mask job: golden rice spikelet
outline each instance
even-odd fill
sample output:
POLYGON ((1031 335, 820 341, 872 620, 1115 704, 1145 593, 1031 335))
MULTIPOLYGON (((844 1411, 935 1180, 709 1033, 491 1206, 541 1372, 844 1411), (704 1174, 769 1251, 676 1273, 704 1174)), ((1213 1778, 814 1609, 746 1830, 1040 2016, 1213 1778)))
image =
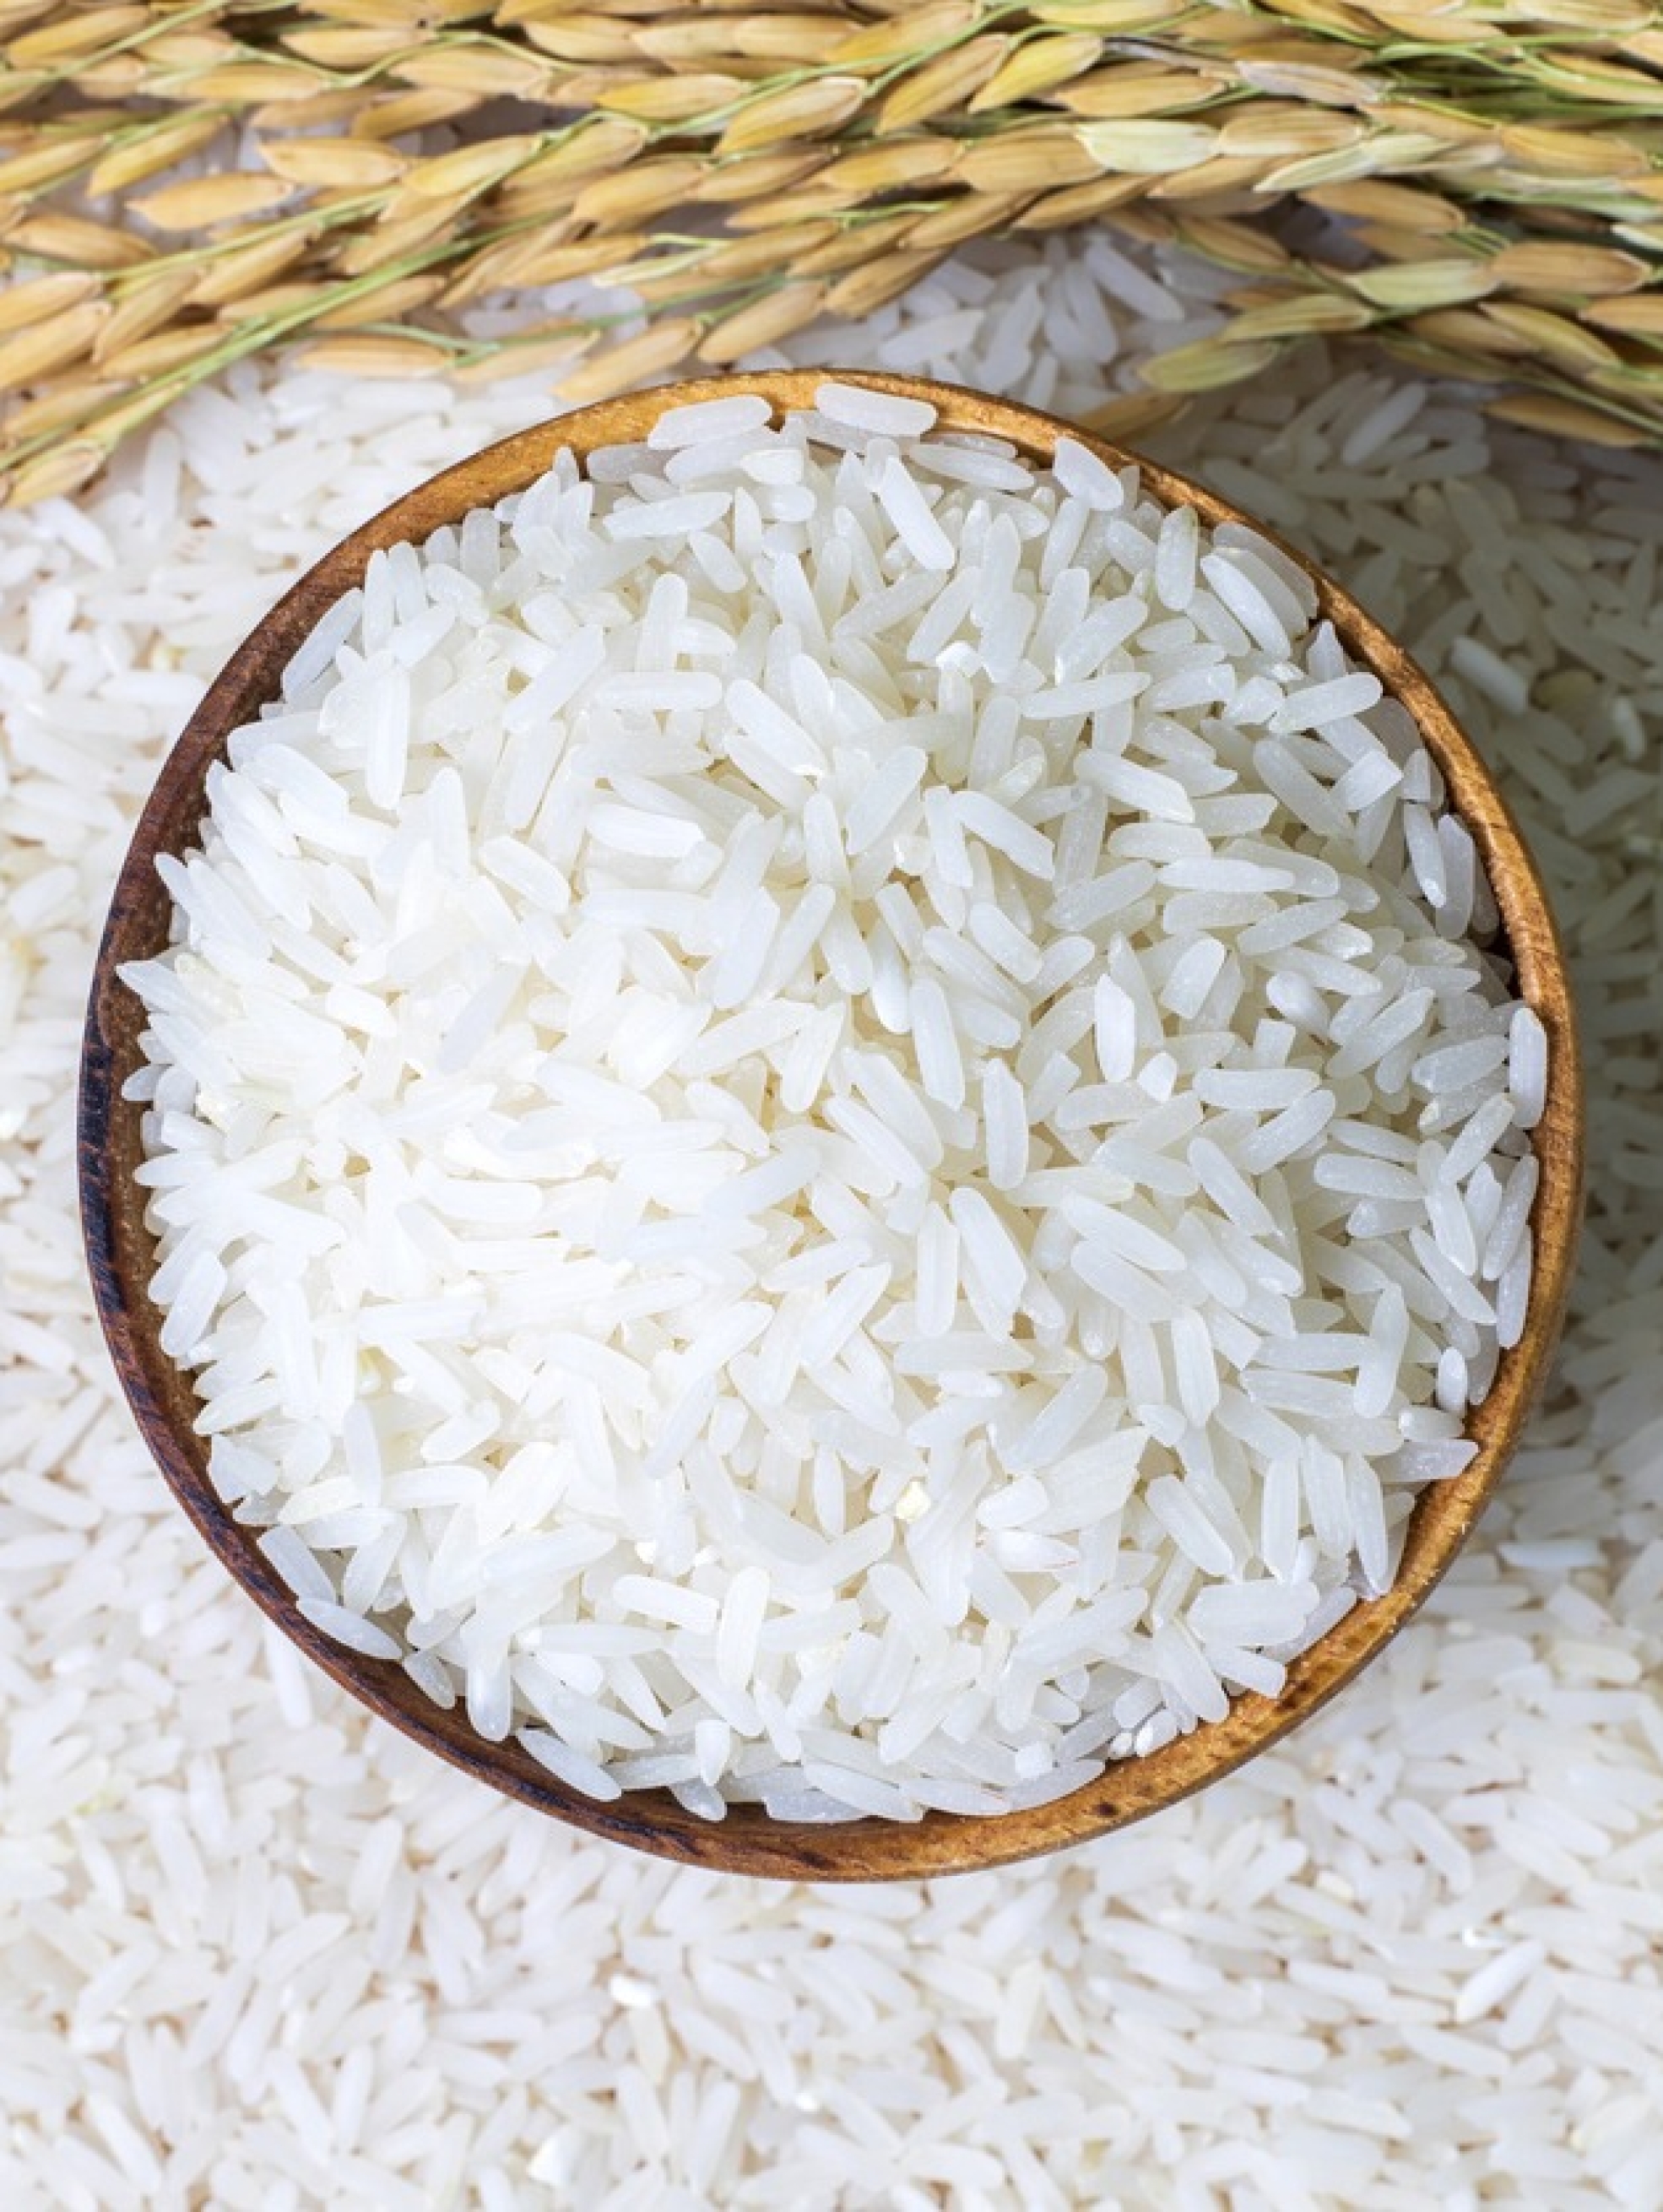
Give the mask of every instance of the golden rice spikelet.
POLYGON ((1507 125, 1498 133, 1502 148, 1526 171, 1552 176, 1616 180, 1644 173, 1651 164, 1646 149, 1611 133, 1533 125, 1507 125))
POLYGON ((1287 248, 1267 229, 1251 222, 1229 218, 1186 215, 1180 226, 1180 236, 1187 246, 1223 267, 1244 273, 1275 274, 1288 267, 1291 258, 1287 248))
POLYGON ((743 80, 730 75, 700 74, 678 76, 638 79, 607 88, 598 94, 596 104, 605 112, 652 125, 684 124, 727 110, 747 92, 743 80))
MULTIPOLYGON (((911 238, 919 220, 912 210, 905 208, 857 222, 807 221, 793 228, 800 236, 820 231, 819 241, 801 243, 792 253, 791 266, 794 274, 836 274, 871 262, 881 253, 898 246, 911 238)), ((766 248, 781 234, 771 229, 755 234, 746 243, 766 248)))
POLYGON ((410 167, 408 157, 393 149, 372 141, 338 137, 267 140, 261 144, 261 156, 273 174, 294 185, 308 187, 336 187, 355 190, 371 189, 396 181, 410 167))
POLYGON ((701 255, 697 264, 701 280, 712 283, 727 283, 776 273, 786 267, 798 273, 841 266, 841 261, 824 259, 823 253, 851 246, 856 258, 861 258, 856 234, 845 230, 835 220, 826 218, 713 242, 711 251, 701 255))
POLYGON ((914 251, 950 248, 975 237, 998 234, 1010 228, 1027 204, 1026 195, 965 194, 913 222, 906 234, 907 245, 914 251))
POLYGON ((13 222, 4 233, 8 245, 19 251, 85 270, 117 271, 150 259, 153 248, 136 234, 116 226, 50 209, 13 222))
POLYGON ((1352 334, 1370 327, 1375 314, 1365 301, 1335 293, 1315 291, 1293 295, 1250 307, 1231 319, 1222 334, 1232 344, 1265 339, 1288 339, 1317 336, 1352 334))
POLYGON ((968 112, 976 114, 1041 99, 1093 68, 1103 53, 1102 39, 1089 33, 1065 33, 1025 40, 1007 56, 993 76, 974 94, 968 105, 968 112))
POLYGON ((282 42, 286 50, 325 69, 354 70, 372 69, 407 50, 410 42, 408 31, 394 27, 379 27, 344 24, 301 27, 283 33, 282 42))
POLYGON ((675 210, 703 178, 704 167, 698 157, 689 155, 665 155, 646 158, 586 185, 573 202, 573 211, 580 222, 603 228, 630 227, 675 210))
POLYGON ((88 353, 112 311, 107 302, 93 297, 0 338, 0 392, 27 388, 88 353))
POLYGON ((801 145, 713 160, 689 191, 689 199, 697 204, 729 205, 773 199, 824 169, 830 158, 828 150, 817 145, 801 145))
POLYGON ((1011 50, 1010 38, 989 34, 946 52, 908 75, 883 99, 877 112, 875 127, 881 135, 913 129, 963 105, 996 74, 1011 50))
POLYGON ((1581 243, 1529 240, 1504 247, 1492 258, 1491 265, 1501 284, 1512 290, 1557 296, 1587 297, 1637 290, 1648 283, 1654 271, 1637 256, 1619 249, 1581 243))
POLYGON ((852 320, 862 318, 907 292, 944 258, 946 249, 923 252, 899 251, 883 254, 871 263, 853 270, 833 285, 826 295, 826 311, 852 320))
POLYGON ((659 322, 635 337, 608 348, 601 356, 559 380, 558 388, 562 397, 574 405, 613 396, 636 385, 659 380, 692 356, 702 335, 700 321, 693 317, 659 322))
POLYGON ((1038 231, 1073 227, 1121 208, 1146 193, 1148 181, 1141 177, 1100 176, 1087 183, 1068 186, 1023 205, 1013 219, 1013 228, 1023 231, 1038 231))
POLYGON ((1183 395, 1150 392, 1122 396, 1087 412, 1080 418, 1084 427, 1113 441, 1138 438, 1176 418, 1188 404, 1183 395))
POLYGON ((1601 368, 1618 365, 1622 357, 1612 345, 1585 325, 1539 307, 1519 301, 1494 300, 1482 310, 1488 319, 1526 343, 1530 352, 1573 368, 1601 368))
POLYGON ((355 277, 403 263, 410 255, 450 239, 453 234, 454 211, 441 203, 434 204, 424 213, 411 215, 394 222, 382 222, 367 233, 349 236, 348 242, 331 255, 331 267, 340 275, 355 277))
MULTIPOLYGON (((367 323, 388 322, 410 314, 437 299, 446 288, 442 275, 415 275, 382 283, 331 306, 326 304, 312 319, 312 327, 320 330, 347 330, 367 323)), ((253 301, 240 303, 246 312, 252 312, 253 301)))
POLYGON ((504 98, 534 99, 551 89, 549 65, 535 55, 513 53, 483 46, 435 44, 393 64, 391 73, 405 82, 422 90, 463 95, 471 101, 504 98))
POLYGON ((929 52, 974 27, 980 11, 973 0, 925 0, 925 4, 900 10, 889 19, 851 32, 834 46, 829 58, 835 68, 881 73, 929 52))
POLYGON ((402 378, 423 377, 444 372, 448 364, 446 349, 411 338, 378 335, 333 337, 307 343, 299 349, 296 358, 300 366, 371 378, 402 378))
POLYGON ((1244 380, 1267 370, 1278 356, 1279 344, 1269 340, 1233 344, 1223 337, 1212 337, 1176 348, 1140 365, 1139 374, 1143 380, 1162 392, 1179 394, 1199 393, 1244 380))
POLYGON ((1097 178, 1108 165, 1096 158, 1074 127, 1059 124, 1026 127, 970 143, 955 165, 954 176, 972 190, 1001 193, 1041 192, 1097 178))
POLYGON ((726 12, 712 9, 675 16, 665 22, 647 21, 630 34, 630 49, 677 66, 683 61, 720 60, 731 66, 739 58, 809 65, 828 64, 847 31, 835 14, 726 12))
POLYGON ((282 179, 246 172, 227 172, 166 185, 142 197, 135 204, 149 222, 162 231, 179 234, 216 228, 267 211, 288 199, 294 188, 282 179))
POLYGON ((1602 414, 1596 410, 1557 394, 1533 392, 1514 394, 1488 403, 1485 410, 1490 416, 1545 433, 1621 449, 1639 447, 1654 441, 1645 430, 1602 414))
POLYGON ((1136 61, 1100 70, 1071 86, 1059 96, 1059 104, 1084 120, 1101 121, 1170 118, 1214 101, 1230 89, 1234 80, 1229 70, 1201 68, 1178 70, 1136 61))
POLYGON ((162 269, 124 288, 110 315, 99 331, 94 349, 94 359, 101 362, 110 355, 145 337, 173 321, 193 295, 199 282, 197 272, 190 268, 162 269))
POLYGON ((315 233, 313 225, 288 223, 264 235, 258 235, 209 261, 194 283, 191 297, 195 304, 218 307, 266 285, 305 257, 315 233))
MULTIPOLYGON (((45 450, 0 477, 5 503, 24 507, 52 497, 68 496, 82 489, 99 472, 107 457, 107 447, 92 439, 73 439, 45 450)), ((0 451, 0 471, 4 469, 3 451, 0 451)))
POLYGON ((414 164, 404 173, 398 189, 403 201, 441 202, 455 207, 487 191, 529 161, 541 149, 541 140, 528 133, 463 146, 414 164))
MULTIPOLYGON (((82 368, 66 373, 43 392, 8 407, 0 433, 0 441, 9 439, 14 444, 33 441, 67 428, 76 428, 106 401, 118 394, 122 387, 82 368)), ((3 467, 3 443, 0 441, 0 467, 3 467)))
POLYGON ((1496 289, 1497 281, 1492 265, 1478 258, 1430 258, 1420 263, 1375 269, 1350 275, 1345 280, 1356 293, 1376 307, 1402 312, 1416 312, 1482 300, 1496 289))
POLYGON ((198 323, 189 326, 161 331, 102 356, 98 363, 101 374, 123 383, 164 375, 216 352, 226 342, 226 330, 216 325, 198 323))
POLYGON ((758 151, 804 139, 820 139, 835 134, 860 112, 868 94, 861 78, 847 76, 828 76, 781 88, 748 100, 725 128, 717 144, 720 154, 758 151))
POLYGON ((517 181, 531 184, 585 180, 621 170, 643 151, 650 141, 650 132, 642 123, 623 117, 597 114, 588 117, 533 156, 519 172, 517 181))
POLYGON ((318 70, 303 62, 273 58, 234 62, 205 70, 194 79, 192 89, 199 98, 234 106, 288 105, 308 99, 320 88, 318 70))
POLYGON ((1191 0, 1042 0, 1030 10, 1036 22, 1073 31, 1093 31, 1107 35, 1129 36, 1153 33, 1191 12, 1191 0))
POLYGON ((29 194, 68 179, 88 167, 96 154, 97 143, 77 132, 74 136, 48 137, 42 143, 0 160, 0 197, 15 193, 29 194))
POLYGON ((48 68, 71 62, 145 29, 150 20, 149 9, 138 3, 55 10, 54 19, 9 41, 6 58, 10 65, 21 70, 48 68))
POLYGON ((828 289, 823 283, 807 280, 788 284, 725 315, 710 329, 696 348, 698 359, 724 367, 750 352, 773 344, 807 326, 823 311, 828 289))
POLYGON ((462 361, 446 369, 447 380, 461 386, 478 385, 561 367, 592 350, 597 340, 596 333, 567 327, 546 338, 528 337, 521 332, 511 343, 462 361))
POLYGON ((1597 301, 1581 310, 1580 319, 1604 329, 1649 338, 1663 343, 1663 292, 1652 291, 1642 295, 1597 301))
POLYGON ((98 293, 98 278, 85 271, 73 270, 51 273, 22 279, 0 290, 0 335, 51 320, 98 293))
POLYGON ((1079 142, 1100 168, 1120 173, 1162 175, 1194 167, 1219 152, 1232 150, 1222 143, 1222 133, 1212 125, 1191 122, 1129 119, 1081 125, 1077 132, 1079 142))
POLYGON ((1313 187, 1304 195, 1311 203, 1327 210, 1357 220, 1379 222, 1428 236, 1442 235, 1463 227, 1468 217, 1454 202, 1439 192, 1417 185, 1377 177, 1313 187))
POLYGON ((209 145, 226 128, 226 118, 215 112, 204 116, 188 115, 151 127, 137 136, 112 147, 93 167, 87 178, 87 191, 94 196, 119 191, 160 173, 209 145))
POLYGON ((961 155, 956 141, 944 136, 919 134, 886 143, 859 145, 851 151, 830 158, 817 173, 825 188, 851 201, 870 198, 893 192, 912 191, 950 174, 961 155))

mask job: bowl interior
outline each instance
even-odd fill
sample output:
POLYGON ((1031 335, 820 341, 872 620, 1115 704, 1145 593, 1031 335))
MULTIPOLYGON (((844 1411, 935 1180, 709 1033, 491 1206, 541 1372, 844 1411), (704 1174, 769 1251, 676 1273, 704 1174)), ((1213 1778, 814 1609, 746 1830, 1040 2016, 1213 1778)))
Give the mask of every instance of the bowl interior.
MULTIPOLYGON (((762 393, 781 411, 807 407, 826 372, 780 372, 663 386, 585 409, 509 439, 420 486, 329 553, 267 616, 218 678, 165 763, 124 865, 97 958, 80 1080, 79 1164, 84 1227, 95 1298, 121 1382, 156 1462, 205 1540, 264 1611, 325 1672, 396 1726, 475 1777, 581 1829, 683 1862, 761 1875, 829 1881, 926 1876, 1007 1863, 1117 1829, 1187 1795, 1283 1736, 1380 1652, 1419 1606, 1470 1531, 1539 1393, 1563 1314, 1580 1215, 1582 1168, 1581 1069, 1563 959, 1540 879, 1503 799, 1447 708, 1406 653, 1293 549, 1348 651, 1411 711, 1488 868, 1521 993, 1543 1019, 1549 1043, 1548 1107, 1533 1138, 1543 1170, 1534 1214, 1537 1260, 1525 1332, 1467 1425, 1479 1453, 1460 1477, 1429 1487, 1417 1502, 1393 1589, 1356 1609, 1291 1666, 1281 1698, 1242 1694, 1226 1717, 1045 1807, 993 1817, 932 1814, 909 1825, 864 1820, 832 1827, 782 1823, 747 1805, 713 1825, 689 1814, 665 1791, 636 1792, 599 1804, 562 1785, 513 1742, 491 1743, 475 1734, 461 1709, 440 1711, 394 1664, 343 1650, 298 1614, 291 1594, 210 1486, 192 1384, 159 1350, 157 1316, 146 1294, 155 1257, 139 1184, 141 1109, 119 1096, 138 1062, 143 1010, 116 975, 118 964, 154 956, 167 944, 170 902, 155 872, 156 854, 190 849, 204 810, 204 778, 233 729, 258 715, 297 647, 331 603, 359 581, 373 551, 431 532, 533 482, 562 447, 578 454, 640 438, 666 407, 741 391, 762 393)), ((837 372, 842 380, 932 399, 944 428, 1004 437, 1041 465, 1067 434, 1119 466, 1132 457, 1053 417, 975 392, 916 380, 837 372)), ((1146 483, 1164 502, 1193 504, 1207 522, 1257 521, 1168 471, 1143 463, 1146 483)))

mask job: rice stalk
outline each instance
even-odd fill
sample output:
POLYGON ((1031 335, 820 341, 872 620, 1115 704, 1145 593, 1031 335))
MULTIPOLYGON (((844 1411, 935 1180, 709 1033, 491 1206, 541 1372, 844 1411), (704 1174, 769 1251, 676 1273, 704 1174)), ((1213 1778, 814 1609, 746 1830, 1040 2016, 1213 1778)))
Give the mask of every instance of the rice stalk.
MULTIPOLYGON (((671 9, 616 0, 579 9, 543 0, 437 0, 416 15, 394 0, 338 0, 302 10, 279 0, 130 0, 130 4, 35 9, 0 46, 0 468, 20 490, 52 434, 94 446, 247 353, 373 322, 379 360, 478 373, 525 358, 512 338, 474 339, 451 319, 470 301, 576 277, 636 289, 671 331, 651 358, 725 360, 799 328, 809 313, 859 316, 900 294, 963 239, 1097 222, 1189 247, 1249 280, 1216 336, 1145 365, 1157 402, 1265 372, 1283 349, 1317 332, 1355 335, 1528 397, 1538 421, 1602 420, 1617 434, 1663 439, 1663 32, 1642 0, 1553 0, 1522 22, 1481 6, 1265 0, 1250 14, 1175 0, 932 0, 910 10, 882 0, 671 9), (1285 219, 1305 210, 1325 224, 1319 246, 1290 252, 1285 219), (486 106, 507 93, 522 103, 511 131, 486 106), (52 409, 64 384, 93 411, 52 409), (118 399, 92 390, 119 361, 118 399)), ((601 344, 633 309, 537 328, 544 348, 601 344)))

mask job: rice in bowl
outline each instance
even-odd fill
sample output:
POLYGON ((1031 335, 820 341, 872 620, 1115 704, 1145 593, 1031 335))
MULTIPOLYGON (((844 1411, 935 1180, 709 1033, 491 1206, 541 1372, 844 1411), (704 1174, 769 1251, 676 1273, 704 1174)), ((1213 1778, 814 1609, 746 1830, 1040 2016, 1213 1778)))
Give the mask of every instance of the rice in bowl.
POLYGON ((1495 902, 1408 713, 1347 660, 1298 568, 1253 532, 1160 506, 1079 443, 1039 471, 996 441, 935 434, 922 404, 849 385, 775 423, 766 399, 737 396, 663 415, 646 445, 562 461, 527 493, 385 557, 325 619, 209 782, 201 853, 162 863, 177 913, 173 949, 126 972, 147 1006, 146 1135, 166 1352, 196 1374, 215 1480, 317 1624, 360 1651, 401 1660, 421 1687, 596 1796, 660 1784, 710 1818, 746 1798, 786 1819, 992 1811, 1041 1802, 1213 1717, 1389 1580, 1414 1495, 1471 1459, 1464 1422, 1524 1322, 1545 1038, 1491 954, 1495 902))

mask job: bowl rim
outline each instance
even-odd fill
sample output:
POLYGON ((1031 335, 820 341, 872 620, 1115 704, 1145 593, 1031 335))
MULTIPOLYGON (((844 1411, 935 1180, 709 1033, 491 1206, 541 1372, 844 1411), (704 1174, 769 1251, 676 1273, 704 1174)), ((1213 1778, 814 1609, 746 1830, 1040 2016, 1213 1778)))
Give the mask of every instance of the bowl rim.
POLYGON ((1584 1130, 1581 1054, 1564 955, 1541 877, 1508 804, 1451 710, 1411 655, 1308 556, 1205 486, 1050 413, 950 383, 851 368, 731 374, 668 383, 595 403, 517 432, 420 483, 333 546, 280 598, 229 659, 163 761, 122 864, 96 957, 84 1033, 77 1096, 77 1167, 84 1242, 98 1315, 124 1393, 159 1471, 209 1547, 268 1619, 331 1679, 405 1735, 476 1778, 578 1829, 686 1864, 776 1879, 870 1881, 983 1870, 1090 1840, 1179 1802, 1280 1741, 1380 1655, 1423 1604, 1471 1532, 1543 1387, 1569 1294, 1582 1202, 1584 1130), (1280 1698, 1242 1693, 1227 1716, 1144 1758, 1109 1765, 1097 1779, 1047 1805, 1002 1814, 816 1825, 776 1821, 757 1807, 734 1807, 719 1824, 697 1819, 662 1790, 597 1802, 560 1782, 512 1740, 492 1743, 417 1690, 397 1663, 359 1656, 317 1629, 207 1480, 205 1449, 190 1427, 191 1384, 161 1353, 147 1289, 155 1252, 131 1179, 140 1109, 119 1097, 136 1060, 137 1003, 117 968, 156 949, 155 918, 170 908, 154 871, 157 851, 186 849, 202 812, 202 781, 231 732, 276 694, 282 669, 328 605, 360 580, 372 551, 432 531, 534 481, 557 453, 636 441, 661 412, 699 400, 756 392, 781 413, 811 406, 815 389, 829 380, 935 403, 941 429, 1006 438, 1041 466, 1060 437, 1077 441, 1114 468, 1136 465, 1157 500, 1255 531, 1307 574, 1347 651, 1411 711, 1486 866, 1521 996, 1540 1016, 1548 1040, 1548 1103, 1531 1140, 1543 1167, 1532 1217, 1537 1255, 1523 1338, 1502 1357, 1490 1395, 1467 1422, 1479 1454, 1460 1476, 1427 1486, 1415 1504, 1403 1564, 1389 1592, 1360 1604, 1292 1663, 1280 1698))

